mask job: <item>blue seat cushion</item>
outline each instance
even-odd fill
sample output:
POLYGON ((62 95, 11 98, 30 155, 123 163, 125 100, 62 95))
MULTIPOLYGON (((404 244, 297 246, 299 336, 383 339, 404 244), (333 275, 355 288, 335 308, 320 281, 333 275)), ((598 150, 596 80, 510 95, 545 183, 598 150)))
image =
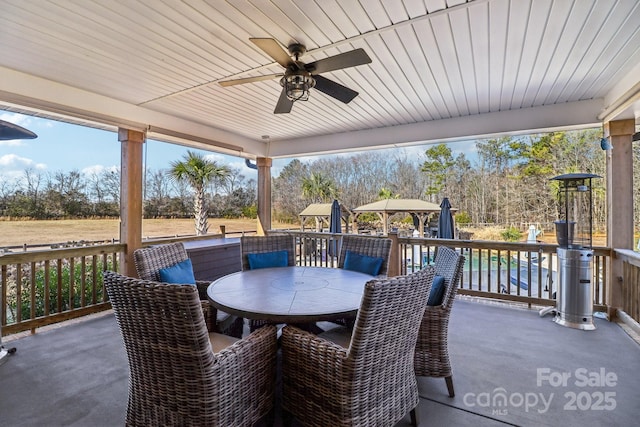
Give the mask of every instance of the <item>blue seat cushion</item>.
POLYGON ((288 266, 288 250, 277 251, 260 253, 248 253, 247 256, 250 270, 262 268, 283 267, 288 266))
POLYGON ((348 250, 345 252, 344 269, 360 272, 374 276, 378 275, 381 269, 383 262, 383 258, 363 255, 348 250))
POLYGON ((428 298, 427 305, 430 306, 436 306, 441 305, 444 296, 445 286, 445 282, 444 277, 436 275, 433 279, 431 290, 428 298))
POLYGON ((161 282, 177 284, 188 284, 195 285, 196 282, 193 271, 192 263, 190 259, 187 259, 171 266, 159 270, 159 277, 161 282))

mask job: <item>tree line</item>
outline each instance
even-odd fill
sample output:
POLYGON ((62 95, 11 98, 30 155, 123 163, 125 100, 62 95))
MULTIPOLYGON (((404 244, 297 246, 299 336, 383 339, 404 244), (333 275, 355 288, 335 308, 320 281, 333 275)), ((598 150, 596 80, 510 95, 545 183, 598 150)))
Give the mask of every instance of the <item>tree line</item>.
MULTIPOLYGON (((606 152, 600 148, 601 129, 584 130, 488 139, 476 141, 476 155, 467 157, 464 153, 454 154, 447 144, 436 144, 429 147, 420 158, 412 157, 402 150, 394 152, 371 151, 351 156, 324 157, 308 164, 292 160, 273 181, 274 216, 281 221, 295 221, 299 213, 310 203, 329 202, 335 198, 347 207, 352 208, 384 198, 416 198, 439 204, 444 197, 448 197, 457 214, 458 223, 509 225, 536 222, 548 224, 559 218, 558 184, 550 178, 567 173, 591 173, 603 177, 592 181, 593 211, 594 226, 601 229, 606 225, 606 152)), ((635 183, 640 183, 640 145, 633 146, 635 183)), ((640 186, 636 184, 634 188, 635 224, 640 223, 640 186)))
MULTIPOLYGON (((87 174, 74 170, 68 172, 60 171, 48 173, 30 168, 25 170, 20 176, 10 179, 5 177, 0 180, 0 217, 10 218, 49 219, 92 218, 118 218, 120 213, 120 170, 116 169, 87 174)), ((193 190, 187 182, 172 179, 169 169, 147 170, 145 177, 143 213, 146 218, 187 218, 193 216, 193 190)), ((214 217, 236 218, 256 216, 256 180, 246 178, 238 168, 228 168, 228 174, 207 184, 205 204, 210 215, 214 217)))
MULTIPOLYGON (((460 153, 455 155, 447 144, 432 144, 419 157, 404 150, 388 151, 369 151, 351 155, 322 157, 311 162, 292 160, 272 180, 273 218, 279 221, 297 223, 299 214, 309 203, 330 202, 336 198, 349 209, 384 198, 412 198, 425 200, 438 204, 446 196, 457 211, 457 223, 508 225, 533 222, 550 223, 559 217, 557 199, 557 183, 549 178, 565 173, 584 172, 600 175, 602 179, 593 179, 593 207, 594 223, 601 228, 606 224, 606 189, 605 152, 600 147, 601 129, 576 131, 476 140, 476 154, 471 156, 460 153)), ((118 170, 107 170, 85 176, 78 171, 46 173, 27 168, 19 179, 0 179, 0 216, 42 219, 96 217, 115 217, 119 215, 120 178, 118 170)), ((224 166, 224 174, 214 174, 205 183, 203 205, 209 216, 231 218, 256 216, 256 181, 243 175, 241 170, 224 166)), ((188 180, 172 179, 172 168, 145 171, 144 217, 193 217, 195 189, 188 180)), ((635 183, 640 182, 640 147, 636 143, 633 148, 635 183)), ((635 224, 640 223, 640 184, 634 186, 635 224)))

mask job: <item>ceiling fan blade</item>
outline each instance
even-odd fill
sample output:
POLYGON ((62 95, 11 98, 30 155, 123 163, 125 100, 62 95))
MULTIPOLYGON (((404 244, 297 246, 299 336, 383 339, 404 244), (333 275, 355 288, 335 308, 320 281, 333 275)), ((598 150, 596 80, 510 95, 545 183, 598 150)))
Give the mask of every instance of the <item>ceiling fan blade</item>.
POLYGON ((37 138, 37 135, 33 132, 20 126, 10 122, 2 120, 0 120, 0 140, 28 139, 32 139, 37 138))
POLYGON ((315 82, 316 80, 315 89, 316 89, 336 99, 345 103, 348 103, 355 98, 359 93, 336 82, 321 76, 314 76, 315 82))
POLYGON ((286 68, 295 63, 289 55, 277 41, 271 38, 250 38, 249 40, 253 42, 257 46, 282 66, 286 68))
POLYGON ((373 61, 363 49, 359 48, 351 51, 336 55, 306 64, 305 68, 314 75, 318 74, 370 63, 373 61))
POLYGON ((277 114, 290 113, 291 110, 293 105, 293 101, 292 101, 286 96, 286 92, 284 88, 283 88, 273 114, 277 114))
POLYGON ((278 78, 283 76, 283 74, 273 74, 269 75, 266 75, 251 77, 223 81, 219 81, 218 84, 224 87, 242 84, 261 81, 275 79, 273 78, 278 78))

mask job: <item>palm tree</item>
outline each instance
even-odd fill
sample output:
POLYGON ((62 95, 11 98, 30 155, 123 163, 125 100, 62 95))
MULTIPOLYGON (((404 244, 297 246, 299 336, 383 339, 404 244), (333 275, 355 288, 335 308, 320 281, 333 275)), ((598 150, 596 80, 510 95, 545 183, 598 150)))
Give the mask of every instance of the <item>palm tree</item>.
POLYGON ((380 200, 393 199, 399 199, 401 195, 397 194, 393 194, 392 190, 382 187, 378 193, 378 199, 380 200))
POLYGON ((304 178, 302 182, 302 194, 304 198, 313 200, 311 202, 327 202, 337 197, 338 191, 334 182, 321 174, 312 172, 309 177, 304 178))
POLYGON ((203 155, 190 151, 189 150, 182 161, 174 161, 170 163, 171 167, 167 174, 175 180, 186 182, 194 189, 194 206, 195 228, 196 235, 203 235, 207 233, 208 229, 208 225, 207 221, 208 215, 205 204, 205 187, 212 181, 216 179, 224 179, 230 172, 228 168, 224 165, 220 166, 214 161, 206 159, 203 155))

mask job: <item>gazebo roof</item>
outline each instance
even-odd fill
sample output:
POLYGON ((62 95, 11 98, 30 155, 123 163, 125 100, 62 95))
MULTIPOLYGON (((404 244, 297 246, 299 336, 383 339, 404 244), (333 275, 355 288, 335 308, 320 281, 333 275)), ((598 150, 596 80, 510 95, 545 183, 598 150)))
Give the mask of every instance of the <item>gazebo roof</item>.
POLYGON ((354 212, 385 212, 389 213, 402 212, 440 212, 440 206, 436 204, 418 199, 386 199, 356 207, 358 208, 353 209, 354 212))
POLYGON ((306 207, 298 216, 329 216, 331 211, 331 203, 325 203, 319 204, 311 204, 306 207))
MULTIPOLYGON (((332 203, 315 203, 307 206, 298 216, 305 217, 329 217, 331 214, 331 209, 332 203)), ((340 203, 341 210, 343 214, 347 213, 350 211, 340 203)))

